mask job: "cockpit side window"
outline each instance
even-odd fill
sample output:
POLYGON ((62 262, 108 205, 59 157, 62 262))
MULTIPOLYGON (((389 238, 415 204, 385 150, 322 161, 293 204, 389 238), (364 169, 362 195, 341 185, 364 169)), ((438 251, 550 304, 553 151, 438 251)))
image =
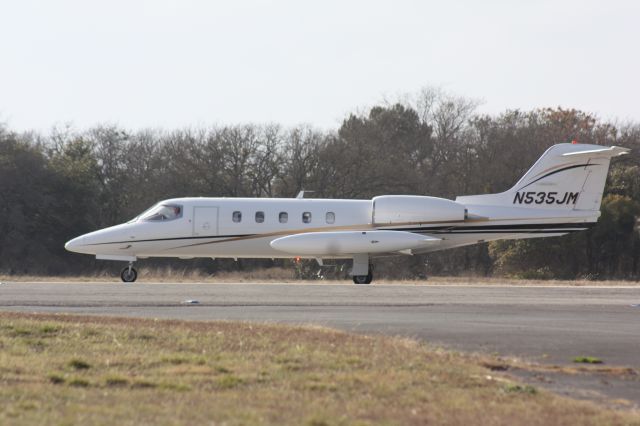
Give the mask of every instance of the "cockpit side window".
POLYGON ((145 221, 168 221, 177 219, 181 217, 183 213, 183 209, 181 205, 165 204, 160 204, 146 212, 141 216, 140 220, 145 221))

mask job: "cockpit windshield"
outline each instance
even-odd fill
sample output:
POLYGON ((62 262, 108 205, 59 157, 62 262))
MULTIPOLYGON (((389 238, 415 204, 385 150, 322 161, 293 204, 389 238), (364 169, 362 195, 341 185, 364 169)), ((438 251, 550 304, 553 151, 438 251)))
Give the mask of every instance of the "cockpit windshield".
POLYGON ((159 204, 146 211, 140 215, 139 220, 144 221, 167 221, 176 219, 182 217, 182 206, 170 204, 159 204))

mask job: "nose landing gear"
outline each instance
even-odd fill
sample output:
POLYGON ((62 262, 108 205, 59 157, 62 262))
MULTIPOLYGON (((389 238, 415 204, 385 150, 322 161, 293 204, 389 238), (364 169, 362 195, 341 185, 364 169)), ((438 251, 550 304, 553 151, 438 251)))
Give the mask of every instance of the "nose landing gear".
POLYGON ((127 283, 134 282, 136 281, 137 277, 137 273, 136 269, 133 268, 133 262, 129 262, 129 265, 122 270, 120 275, 123 282, 127 283))

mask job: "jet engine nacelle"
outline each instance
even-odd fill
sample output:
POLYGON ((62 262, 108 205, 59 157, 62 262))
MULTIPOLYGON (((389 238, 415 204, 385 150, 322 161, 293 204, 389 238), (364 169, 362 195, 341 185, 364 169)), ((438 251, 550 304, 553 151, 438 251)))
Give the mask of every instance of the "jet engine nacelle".
POLYGON ((373 198, 373 224, 378 225, 409 223, 444 222, 455 221, 464 221, 466 214, 466 210, 464 206, 451 200, 440 198, 424 196, 399 196, 390 195, 386 196, 380 196, 373 198))

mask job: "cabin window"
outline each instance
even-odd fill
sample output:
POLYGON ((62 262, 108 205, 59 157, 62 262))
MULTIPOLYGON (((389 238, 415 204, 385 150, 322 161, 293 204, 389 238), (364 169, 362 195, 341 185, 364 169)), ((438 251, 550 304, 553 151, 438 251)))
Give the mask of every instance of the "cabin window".
POLYGON ((257 211, 255 214, 255 221, 258 223, 263 223, 265 218, 264 212, 262 211, 257 211))
POLYGON ((311 212, 303 212, 302 215, 302 219, 303 223, 310 223, 312 217, 311 212))
POLYGON ((333 224, 335 221, 335 213, 333 212, 327 212, 326 215, 326 223, 329 224, 333 224))
POLYGON ((242 218, 242 213, 239 211, 234 211, 232 215, 232 218, 233 222, 237 223, 241 222, 242 218))
POLYGON ((280 212, 279 215, 279 222, 282 223, 287 223, 288 221, 288 213, 286 212, 280 212))
POLYGON ((141 219, 145 221, 167 221, 176 219, 182 217, 182 206, 176 205, 165 204, 161 204, 150 209, 142 215, 141 219))

